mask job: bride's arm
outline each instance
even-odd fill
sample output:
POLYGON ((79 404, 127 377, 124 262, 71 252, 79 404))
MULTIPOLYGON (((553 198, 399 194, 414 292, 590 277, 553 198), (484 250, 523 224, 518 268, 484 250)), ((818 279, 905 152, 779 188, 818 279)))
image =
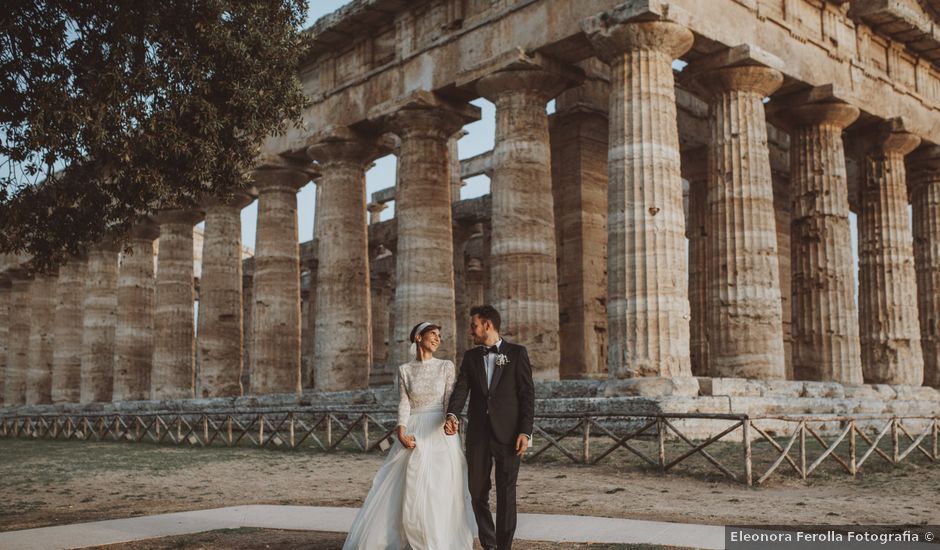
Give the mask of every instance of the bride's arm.
POLYGON ((443 398, 443 405, 445 412, 446 412, 450 402, 451 395, 452 395, 456 377, 454 364, 450 361, 445 361, 444 366, 444 370, 445 384, 443 398))
POLYGON ((398 411, 398 418, 397 435, 399 440, 403 447, 412 449, 415 445, 415 441, 413 437, 405 435, 405 433, 410 415, 410 400, 408 395, 405 377, 405 369, 406 365, 399 366, 399 393, 400 397, 398 411))

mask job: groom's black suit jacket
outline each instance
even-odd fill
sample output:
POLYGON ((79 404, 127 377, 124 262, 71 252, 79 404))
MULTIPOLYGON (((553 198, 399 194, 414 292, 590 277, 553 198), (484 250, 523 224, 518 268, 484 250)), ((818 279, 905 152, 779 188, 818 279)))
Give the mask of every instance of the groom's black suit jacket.
POLYGON ((459 417, 468 396, 470 400, 468 412, 469 424, 467 436, 469 441, 477 441, 482 437, 490 438, 503 445, 514 445, 519 434, 531 435, 533 431, 535 394, 531 368, 526 348, 503 340, 499 348, 499 353, 507 356, 509 362, 502 366, 495 366, 491 384, 487 389, 486 371, 482 346, 465 351, 446 413, 459 417))

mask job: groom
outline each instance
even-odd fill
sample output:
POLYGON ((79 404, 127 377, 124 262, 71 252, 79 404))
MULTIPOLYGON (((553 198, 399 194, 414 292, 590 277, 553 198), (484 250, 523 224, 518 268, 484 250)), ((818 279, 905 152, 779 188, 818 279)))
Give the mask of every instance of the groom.
POLYGON ((534 386, 529 358, 525 347, 504 341, 499 337, 500 315, 491 305, 484 305, 471 308, 470 332, 477 347, 469 350, 464 354, 448 407, 444 431, 449 435, 457 434, 460 414, 469 395, 469 426, 466 438, 470 496, 479 530, 479 538, 484 550, 510 550, 516 526, 516 485, 520 463, 531 439, 534 417, 534 386), (490 477, 494 462, 496 467, 497 517, 495 526, 489 509, 490 477))

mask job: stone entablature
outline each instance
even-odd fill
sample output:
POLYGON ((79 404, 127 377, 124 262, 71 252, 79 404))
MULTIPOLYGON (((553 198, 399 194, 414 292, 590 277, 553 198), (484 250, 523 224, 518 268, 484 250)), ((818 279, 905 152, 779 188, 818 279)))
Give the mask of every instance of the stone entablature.
MULTIPOLYGON (((594 55, 579 25, 581 20, 622 4, 620 0, 577 2, 566 0, 469 1, 447 0, 413 2, 375 0, 356 2, 321 20, 310 29, 317 53, 300 75, 314 103, 305 115, 312 132, 322 124, 352 125, 369 119, 369 108, 417 90, 449 90, 453 96, 477 97, 474 91, 456 86, 462 74, 514 50, 538 51, 565 63, 576 63, 594 55), (350 36, 363 36, 350 44, 350 36)), ((833 84, 848 102, 879 118, 910 117, 913 130, 927 140, 940 144, 940 68, 930 60, 938 34, 934 24, 920 23, 920 14, 935 16, 913 0, 901 2, 858 1, 837 3, 805 0, 723 0, 720 4, 695 0, 644 0, 628 4, 637 15, 661 16, 689 27, 697 37, 694 48, 682 58, 688 62, 726 47, 746 44, 788 61, 782 71, 787 79, 780 93, 801 82, 814 86, 833 84), (748 22, 729 26, 728 21, 748 22)), ((307 132, 294 131, 268 141, 268 151, 284 152, 304 149, 307 132)))

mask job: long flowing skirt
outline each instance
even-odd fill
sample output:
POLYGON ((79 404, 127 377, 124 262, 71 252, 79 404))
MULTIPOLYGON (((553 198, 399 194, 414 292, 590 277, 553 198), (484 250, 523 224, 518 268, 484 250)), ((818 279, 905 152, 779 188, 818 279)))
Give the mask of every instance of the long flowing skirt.
POLYGON ((474 535, 477 529, 472 510, 467 480, 467 466, 458 435, 448 436, 443 432, 444 416, 443 408, 439 406, 427 409, 412 410, 405 433, 416 438, 416 449, 405 449, 396 439, 385 461, 378 471, 364 503, 353 522, 343 550, 467 550, 472 548, 474 535))

